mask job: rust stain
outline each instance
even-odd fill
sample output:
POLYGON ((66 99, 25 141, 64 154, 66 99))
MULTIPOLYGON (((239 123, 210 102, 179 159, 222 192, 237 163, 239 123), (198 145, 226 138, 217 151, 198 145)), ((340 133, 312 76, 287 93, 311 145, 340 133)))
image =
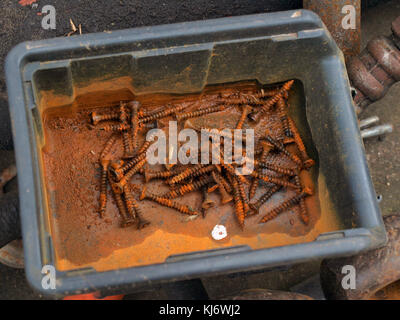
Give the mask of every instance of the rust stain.
MULTIPOLYGON (((180 96, 176 95, 152 95, 135 97, 130 89, 119 89, 127 87, 127 79, 121 79, 93 83, 75 90, 75 99, 66 104, 70 98, 58 96, 53 92, 40 92, 41 99, 39 108, 42 116, 44 137, 41 149, 44 181, 48 220, 55 250, 57 269, 65 271, 90 266, 99 271, 103 271, 164 262, 170 255, 242 245, 247 245, 254 249, 266 248, 313 241, 322 233, 340 229, 339 219, 333 210, 323 177, 314 178, 316 167, 308 171, 302 171, 301 176, 304 186, 315 189, 315 195, 304 199, 311 219, 307 226, 301 222, 297 206, 279 215, 276 219, 265 224, 258 224, 259 219, 271 208, 277 205, 293 191, 276 193, 260 210, 260 214, 246 219, 244 231, 240 228, 234 218, 234 208, 232 202, 221 206, 217 194, 210 195, 218 205, 208 210, 206 218, 198 218, 192 221, 186 219, 171 209, 161 207, 149 201, 143 201, 139 203, 143 210, 145 219, 152 222, 149 226, 139 231, 134 228, 120 228, 120 216, 113 200, 108 201, 103 220, 98 214, 99 185, 101 170, 98 160, 105 143, 113 133, 88 129, 87 124, 90 112, 94 110, 101 112, 109 110, 101 107, 120 100, 137 99, 148 109, 155 109, 168 102, 192 103, 202 97, 204 108, 220 95, 229 94, 239 89, 253 91, 257 88, 252 82, 206 88, 201 94, 180 96), (216 224, 222 224, 227 228, 228 236, 219 242, 212 239, 211 232, 216 224)), ((239 108, 227 111, 219 117, 212 115, 208 118, 197 118, 196 125, 205 120, 208 127, 235 126, 241 115, 239 108)), ((201 207, 202 199, 201 191, 184 195, 180 202, 195 208, 201 207)), ((256 135, 264 132, 269 121, 280 122, 279 117, 264 118, 254 127, 256 135)), ((155 193, 165 193, 169 189, 159 181, 150 181, 147 187, 155 193)), ((116 157, 122 156, 123 149, 121 140, 111 152, 116 157)), ((255 199, 261 196, 267 189, 258 188, 255 199)), ((144 182, 140 176, 132 181, 139 184, 144 182)), ((291 102, 291 108, 300 107, 291 102)), ((140 145, 145 137, 140 136, 140 145)), ((158 125, 163 126, 164 119, 158 125)), ((110 189, 108 197, 112 199, 110 189)))

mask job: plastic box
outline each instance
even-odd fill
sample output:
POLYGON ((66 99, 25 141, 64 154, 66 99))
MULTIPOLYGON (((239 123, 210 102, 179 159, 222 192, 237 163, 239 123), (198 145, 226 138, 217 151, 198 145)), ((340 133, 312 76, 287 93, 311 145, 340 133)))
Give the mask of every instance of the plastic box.
POLYGON ((21 43, 10 52, 6 61, 6 75, 18 172, 18 178, 26 274, 31 285, 45 294, 68 294, 95 290, 112 291, 137 289, 163 281, 168 281, 292 264, 325 257, 351 255, 383 245, 387 239, 368 170, 352 102, 346 70, 342 54, 317 15, 305 10, 290 11, 140 28, 63 38, 21 43), (279 82, 295 78, 298 90, 303 92, 303 105, 299 115, 312 138, 306 147, 313 150, 318 163, 318 182, 323 175, 330 204, 336 213, 341 227, 336 230, 318 235, 314 241, 254 250, 245 245, 173 255, 161 263, 99 272, 92 268, 79 268, 75 270, 57 271, 56 290, 42 288, 42 265, 56 265, 56 257, 50 224, 51 212, 45 192, 40 151, 43 141, 42 117, 44 109, 65 105, 75 108, 82 88, 90 91, 93 103, 101 99, 104 103, 118 100, 112 92, 140 95, 152 93, 184 94, 201 92, 206 86, 252 80, 264 85, 279 82), (110 94, 103 96, 96 94, 96 81, 118 79, 124 79, 110 88, 110 94), (43 101, 41 90, 53 92, 55 99, 43 101))

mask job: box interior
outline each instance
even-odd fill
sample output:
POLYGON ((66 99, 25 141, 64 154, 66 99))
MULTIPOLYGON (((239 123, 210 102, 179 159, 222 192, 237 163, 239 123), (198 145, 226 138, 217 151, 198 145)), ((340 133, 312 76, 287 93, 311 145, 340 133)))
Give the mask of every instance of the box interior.
MULTIPOLYGON (((36 106, 32 111, 40 170, 47 226, 54 250, 57 269, 64 271, 90 267, 98 271, 103 271, 165 262, 170 257, 179 254, 244 245, 254 250, 259 249, 314 241, 320 234, 352 227, 346 219, 347 212, 337 214, 336 206, 320 168, 317 148, 314 144, 306 114, 306 100, 302 81, 296 80, 289 99, 289 115, 294 119, 306 145, 307 151, 317 164, 308 172, 303 170, 302 177, 315 190, 315 195, 306 199, 311 220, 307 227, 298 219, 297 206, 267 224, 257 224, 258 218, 247 219, 243 232, 234 219, 234 207, 230 204, 210 209, 205 219, 200 217, 192 221, 170 209, 162 208, 147 201, 140 202, 147 220, 151 220, 151 226, 139 231, 134 228, 119 228, 120 217, 113 201, 109 201, 105 218, 101 219, 97 213, 99 192, 100 170, 98 158, 104 144, 110 134, 88 129, 89 113, 94 110, 103 111, 123 100, 139 100, 145 108, 156 108, 165 104, 195 101, 200 97, 236 89, 257 90, 268 87, 272 83, 261 83, 254 79, 204 86, 200 91, 182 83, 176 83, 174 92, 165 92, 154 67, 154 90, 137 90, 140 81, 132 71, 131 61, 124 55, 112 57, 91 59, 87 61, 69 61, 67 65, 60 63, 35 71, 33 79, 33 84, 36 106), (224 224, 228 231, 228 237, 220 242, 213 240, 210 233, 215 224, 224 224)), ((198 208, 201 201, 200 193, 185 195, 185 201, 198 208)), ((260 215, 268 209, 279 203, 283 195, 280 191, 260 211, 260 215)), ((266 190, 259 188, 256 199, 266 190)), ((154 189, 161 190, 159 184, 155 183, 154 189)), ((181 69, 179 79, 185 71, 181 69)), ((140 184, 141 178, 134 178, 140 184)))

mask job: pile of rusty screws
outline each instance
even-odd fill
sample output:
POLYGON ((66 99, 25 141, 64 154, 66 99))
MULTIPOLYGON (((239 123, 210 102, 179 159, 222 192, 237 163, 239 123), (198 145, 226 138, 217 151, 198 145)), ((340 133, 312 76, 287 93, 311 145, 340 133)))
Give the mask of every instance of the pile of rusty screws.
POLYGON ((245 227, 246 218, 259 215, 260 210, 275 194, 287 188, 291 195, 277 205, 269 208, 258 223, 265 223, 298 204, 300 221, 307 225, 310 219, 307 209, 306 198, 314 193, 302 180, 301 170, 309 170, 316 162, 308 156, 300 134, 293 119, 289 115, 289 93, 294 83, 292 79, 279 87, 263 90, 251 94, 239 92, 214 100, 214 105, 198 109, 191 108, 194 104, 169 105, 155 110, 146 110, 139 101, 122 101, 108 113, 92 112, 90 116, 91 128, 97 129, 111 133, 102 150, 99 161, 101 172, 99 207, 99 217, 104 218, 107 213, 107 195, 109 186, 122 220, 120 225, 124 227, 135 226, 139 230, 151 224, 144 217, 141 207, 141 201, 151 201, 185 215, 194 216, 201 214, 206 218, 206 212, 217 205, 211 194, 217 192, 221 205, 230 205, 234 207, 235 217, 241 229, 245 227), (218 141, 220 153, 212 156, 213 163, 186 165, 165 165, 165 169, 152 169, 147 162, 146 153, 154 142, 152 134, 139 146, 140 135, 145 124, 151 124, 166 118, 178 121, 178 125, 189 119, 225 112, 228 108, 235 108, 241 112, 234 129, 250 128, 261 119, 274 113, 280 124, 281 132, 277 135, 268 128, 255 145, 253 164, 255 169, 246 175, 239 174, 240 165, 226 160, 223 154, 226 144, 233 144, 233 140, 220 130, 209 136, 213 146, 218 141), (202 193, 201 203, 198 209, 174 200, 195 192, 202 193), (161 195, 150 192, 147 184, 155 180, 162 180, 169 190, 161 195), (140 185, 130 181, 137 175, 144 177, 144 183, 140 185), (123 147, 122 156, 118 158, 113 150, 119 146, 123 147), (258 191, 266 188, 263 193, 257 198, 258 191))

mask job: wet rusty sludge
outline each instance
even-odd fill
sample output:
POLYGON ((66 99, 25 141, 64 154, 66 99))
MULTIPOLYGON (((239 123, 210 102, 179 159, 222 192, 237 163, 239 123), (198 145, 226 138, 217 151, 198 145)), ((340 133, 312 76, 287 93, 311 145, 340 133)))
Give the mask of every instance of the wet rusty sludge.
MULTIPOLYGON (((46 142, 42 152, 51 228, 55 242, 58 267, 63 271, 85 266, 93 266, 97 271, 163 262, 169 256, 180 253, 246 244, 255 249, 311 241, 320 233, 337 229, 336 218, 328 216, 321 218, 317 184, 311 173, 316 168, 302 167, 275 147, 271 147, 267 157, 268 165, 256 167, 256 172, 271 179, 286 179, 293 187, 283 187, 260 206, 258 212, 251 207, 276 184, 259 180, 254 197, 249 197, 249 190, 253 177, 247 176, 248 184, 242 184, 235 199, 235 188, 238 178, 233 176, 223 167, 205 172, 200 177, 208 182, 208 189, 216 185, 207 195, 216 205, 207 209, 207 214, 202 217, 203 189, 201 184, 196 185, 195 177, 188 177, 180 183, 166 183, 172 178, 193 165, 174 165, 169 169, 174 171, 174 175, 163 173, 168 171, 164 165, 142 165, 124 182, 119 191, 123 199, 124 185, 128 185, 136 205, 140 207, 141 219, 136 218, 132 199, 128 196, 132 213, 130 223, 124 224, 124 218, 118 211, 113 189, 108 186, 106 203, 103 215, 99 215, 102 169, 101 154, 109 138, 116 135, 117 139, 108 152, 109 175, 117 182, 130 171, 117 170, 136 158, 123 157, 125 153, 122 132, 100 130, 105 125, 119 125, 118 114, 120 106, 90 108, 83 105, 76 113, 68 114, 53 112, 45 117, 44 125, 46 142), (304 198, 304 203, 297 203, 268 223, 259 224, 261 218, 274 208, 299 194, 302 188, 313 189, 313 195, 304 198), (165 206, 148 198, 141 201, 139 197, 144 185, 148 194, 178 203, 199 217, 192 217, 165 206), (218 241, 213 240, 211 233, 215 225, 223 225, 227 231, 227 237, 218 241), (218 173, 232 189, 228 193, 225 187, 220 193, 221 185, 213 178, 218 173), (90 119, 94 111, 96 116, 110 114, 109 119, 93 124, 90 119), (239 218, 235 210, 241 202, 248 212, 239 218), (298 188, 292 177, 286 174, 298 173, 302 186, 298 188), (308 219, 303 220, 305 202, 308 219), (224 199, 231 198, 223 203, 220 195, 225 191, 224 199), (286 171, 277 172, 271 169, 281 168, 286 171)), ((170 104, 168 96, 141 101, 137 121, 139 128, 136 139, 136 157, 143 148, 147 127, 141 127, 140 121, 168 108, 180 106, 178 113, 188 113, 205 108, 212 108, 223 100, 224 107, 194 118, 186 118, 180 125, 187 128, 235 128, 238 124, 244 128, 255 128, 255 149, 260 149, 261 142, 271 144, 264 137, 269 136, 278 141, 292 154, 303 162, 303 150, 299 151, 295 139, 286 139, 282 119, 274 107, 264 113, 258 122, 247 117, 243 122, 243 113, 255 112, 262 104, 254 103, 255 99, 271 99, 271 94, 260 98, 262 91, 253 85, 240 86, 223 87, 195 96, 176 98, 170 104), (228 105, 230 95, 239 101, 228 105)), ((176 119, 172 113, 165 118, 155 116, 156 126, 168 132, 168 122, 176 119)), ((290 103, 290 93, 285 99, 289 98, 289 129, 297 120, 290 117, 290 108, 296 108, 290 103)), ((131 133, 129 120, 127 130, 131 133)))

